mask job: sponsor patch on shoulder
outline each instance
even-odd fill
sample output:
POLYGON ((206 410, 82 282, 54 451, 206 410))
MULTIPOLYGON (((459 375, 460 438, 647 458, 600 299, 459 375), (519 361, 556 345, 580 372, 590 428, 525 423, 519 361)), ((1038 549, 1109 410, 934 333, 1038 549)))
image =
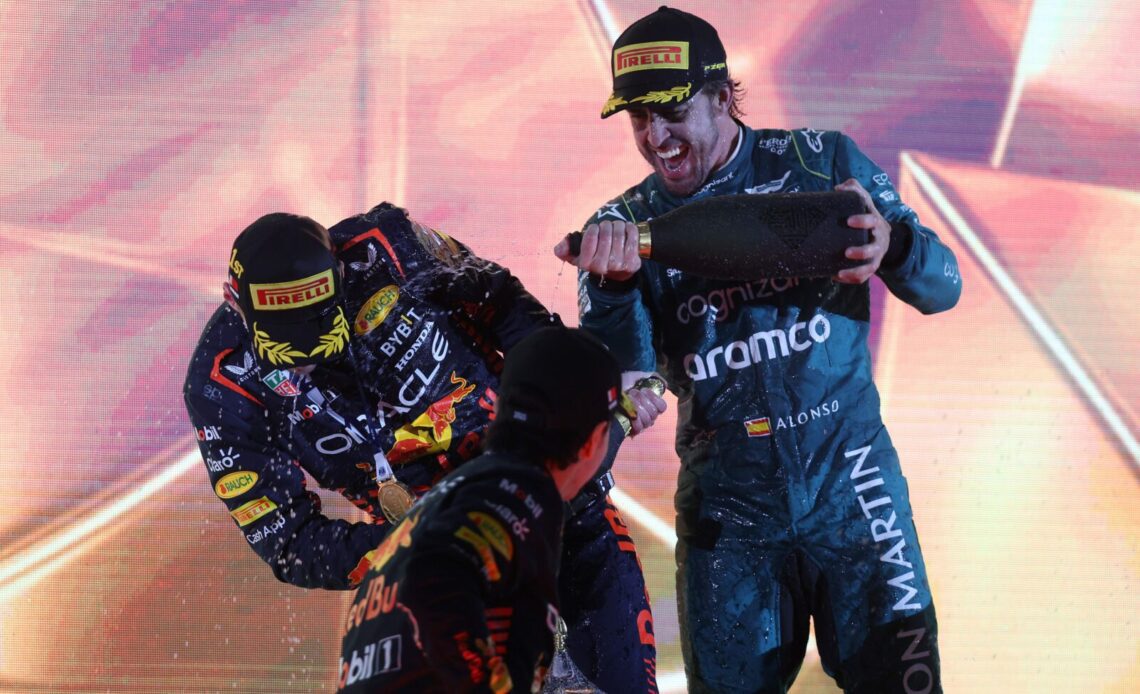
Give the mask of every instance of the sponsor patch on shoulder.
POLYGON ((382 323, 397 304, 399 297, 399 288, 395 285, 387 285, 376 292, 367 300, 358 313, 354 322, 354 330, 357 335, 363 335, 369 333, 382 323))
POLYGON ((250 490, 257 481, 259 477, 257 473, 252 471, 237 471, 223 476, 215 485, 216 494, 221 498, 226 499, 238 496, 250 490))
POLYGON ((513 543, 506 529, 501 523, 485 513, 474 511, 467 514, 470 519, 474 522, 485 539, 490 543, 492 547, 509 560, 513 558, 513 543))
POLYGON ((458 244, 446 234, 430 228, 412 219, 411 224, 416 237, 422 247, 438 260, 450 267, 458 265, 461 259, 458 244))
POLYGON ((231 512, 231 516, 243 527, 265 516, 271 512, 277 509, 276 503, 264 496, 260 498, 246 503, 231 512))

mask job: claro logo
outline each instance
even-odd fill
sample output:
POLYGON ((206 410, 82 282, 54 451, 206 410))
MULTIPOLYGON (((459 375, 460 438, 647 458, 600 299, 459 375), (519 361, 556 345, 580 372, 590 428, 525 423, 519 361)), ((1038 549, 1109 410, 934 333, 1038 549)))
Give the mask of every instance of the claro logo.
POLYGON ((754 333, 747 341, 734 341, 725 346, 714 347, 706 355, 690 354, 684 357, 683 363, 687 373, 696 382, 720 376, 719 367, 737 370, 744 369, 765 360, 788 357, 791 353, 807 350, 815 343, 824 343, 830 337, 830 324, 825 315, 817 314, 807 322, 797 322, 787 330, 774 330, 754 333))

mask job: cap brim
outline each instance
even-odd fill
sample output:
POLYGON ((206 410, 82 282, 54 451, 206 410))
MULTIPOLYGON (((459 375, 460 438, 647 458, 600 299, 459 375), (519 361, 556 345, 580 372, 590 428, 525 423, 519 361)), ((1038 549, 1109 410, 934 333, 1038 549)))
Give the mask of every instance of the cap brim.
POLYGON ((272 320, 266 321, 263 316, 256 316, 250 327, 256 357, 263 370, 287 369, 336 360, 347 353, 351 330, 342 308, 338 305, 334 309, 314 318, 292 322, 272 320))
POLYGON ((682 104, 691 99, 700 89, 700 85, 694 85, 691 81, 680 85, 655 85, 633 86, 614 91, 603 106, 600 117, 604 119, 632 107, 649 107, 658 106, 666 108, 682 104))

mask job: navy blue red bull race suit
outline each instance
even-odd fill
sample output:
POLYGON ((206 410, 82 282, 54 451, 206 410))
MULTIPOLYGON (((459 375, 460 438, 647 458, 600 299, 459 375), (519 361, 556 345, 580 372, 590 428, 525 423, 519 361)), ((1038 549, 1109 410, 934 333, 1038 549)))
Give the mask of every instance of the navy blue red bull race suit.
POLYGON ((360 587, 345 626, 338 689, 343 692, 406 692, 413 694, 468 692, 529 692, 540 686, 553 655, 563 503, 551 476, 542 466, 509 454, 491 452, 478 457, 432 488, 374 552, 372 565, 360 587))
MULTIPOLYGON (((368 213, 344 220, 329 230, 337 257, 344 263, 345 314, 354 320, 350 359, 318 366, 307 378, 286 370, 264 372, 254 358, 249 334, 238 312, 223 303, 208 322, 192 358, 183 394, 211 482, 248 543, 281 581, 304 587, 353 589, 369 566, 368 556, 392 529, 379 510, 372 452, 379 448, 388 458, 398 479, 420 495, 450 471, 478 454, 494 405, 502 354, 533 329, 558 321, 506 269, 479 258, 452 238, 410 220, 403 210, 383 203, 368 213), (352 522, 323 515, 319 497, 306 488, 305 472, 323 488, 337 491, 372 518, 372 522, 352 522)), ((573 514, 566 524, 563 599, 568 626, 589 649, 573 652, 581 668, 605 689, 641 692, 656 686, 645 672, 655 656, 648 599, 638 560, 623 525, 608 520, 615 511, 606 493, 613 480, 607 469, 572 502, 573 514)))
MULTIPOLYGON (((676 495, 679 620, 691 691, 786 691, 804 657, 811 614, 824 667, 848 692, 940 692, 934 608, 898 457, 881 419, 868 344, 871 299, 868 284, 848 285, 825 278, 758 278, 750 282, 712 281, 646 261, 637 276, 624 283, 580 276, 581 326, 603 339, 618 355, 624 369, 660 370, 678 399, 676 450, 682 462, 676 495)), ((888 176, 840 132, 753 130, 740 124, 738 149, 701 189, 684 200, 670 194, 653 175, 600 208, 589 221, 645 221, 691 201, 724 194, 824 191, 849 178, 858 179, 892 227, 890 248, 877 274, 894 295, 927 315, 953 307, 961 293, 956 258, 900 199, 888 176)))

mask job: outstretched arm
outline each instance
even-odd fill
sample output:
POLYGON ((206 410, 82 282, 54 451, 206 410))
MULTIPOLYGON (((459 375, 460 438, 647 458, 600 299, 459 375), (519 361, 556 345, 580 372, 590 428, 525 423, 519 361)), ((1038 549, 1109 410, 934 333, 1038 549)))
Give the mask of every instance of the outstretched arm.
POLYGON ((204 397, 193 384, 188 384, 185 399, 189 416, 198 434, 199 447, 215 493, 228 509, 236 527, 252 550, 266 562, 278 580, 305 588, 350 589, 362 578, 364 556, 383 539, 390 527, 382 521, 375 525, 328 518, 322 513, 320 498, 306 489, 304 475, 288 451, 275 446, 268 435, 270 428, 262 407, 250 403, 248 407, 240 400, 243 396, 216 388, 212 391, 221 402, 204 397))

